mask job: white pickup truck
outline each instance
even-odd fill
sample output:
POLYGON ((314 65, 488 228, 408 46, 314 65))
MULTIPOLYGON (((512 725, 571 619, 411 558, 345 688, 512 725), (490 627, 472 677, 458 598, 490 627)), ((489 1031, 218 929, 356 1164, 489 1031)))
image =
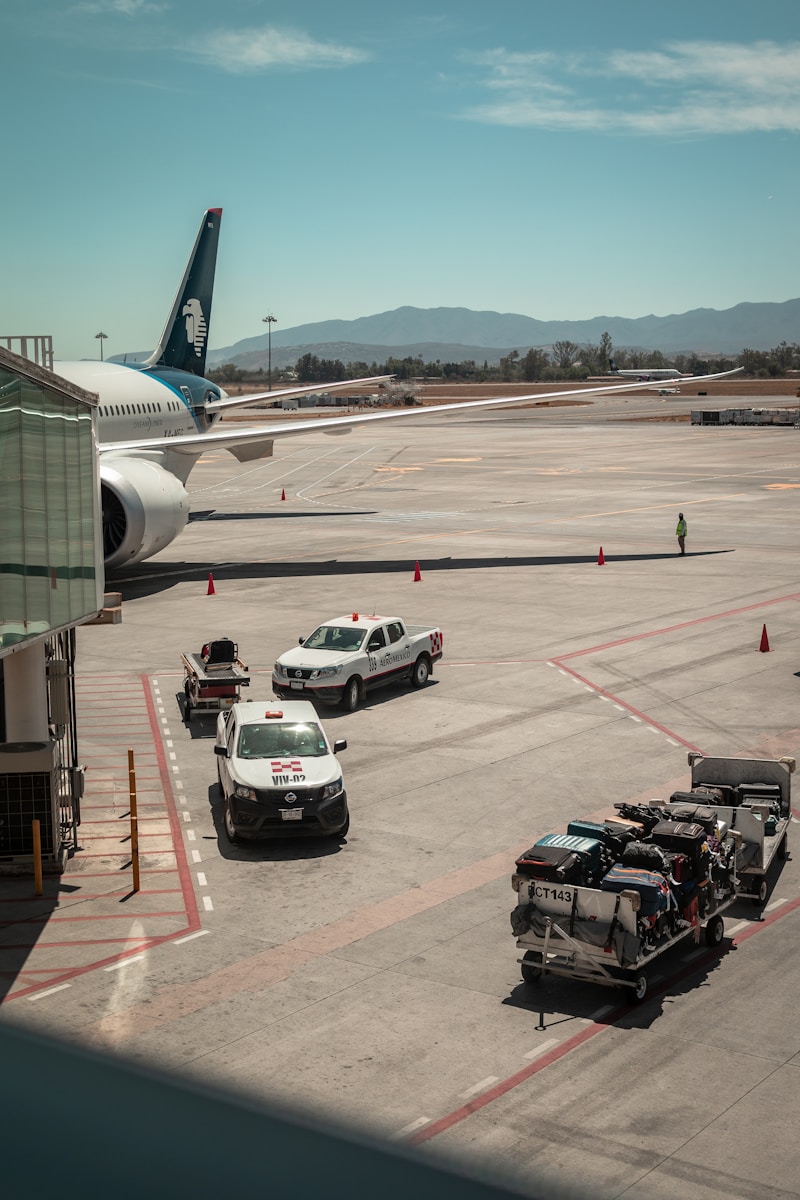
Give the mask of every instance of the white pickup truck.
POLYGON ((421 688, 427 683, 434 665, 442 656, 443 634, 438 627, 406 624, 401 618, 354 613, 334 618, 322 624, 308 637, 299 639, 299 646, 282 654, 274 665, 272 679, 273 692, 276 697, 313 699, 329 704, 342 703, 348 711, 355 711, 368 689, 380 686, 393 680, 409 679, 414 687, 421 688))

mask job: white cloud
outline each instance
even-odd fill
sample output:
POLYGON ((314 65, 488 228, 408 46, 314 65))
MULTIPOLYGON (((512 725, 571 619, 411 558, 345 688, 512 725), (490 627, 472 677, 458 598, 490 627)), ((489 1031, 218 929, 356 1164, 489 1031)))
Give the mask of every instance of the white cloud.
POLYGON ((93 15, 116 14, 127 16, 149 15, 165 11, 167 5, 149 0, 86 0, 86 2, 77 4, 71 10, 76 13, 93 15))
POLYGON ((303 32, 267 26, 259 29, 239 30, 216 30, 189 40, 184 47, 193 57, 231 73, 258 72, 280 67, 301 68, 344 67, 367 61, 370 56, 361 50, 337 44, 316 41, 303 32))
POLYGON ((492 96, 462 114, 468 119, 487 124, 563 130, 674 136, 751 132, 800 131, 800 43, 779 44, 765 41, 752 44, 685 42, 668 44, 658 50, 643 52, 620 50, 593 54, 511 53, 497 48, 471 60, 489 70, 482 84, 492 96))

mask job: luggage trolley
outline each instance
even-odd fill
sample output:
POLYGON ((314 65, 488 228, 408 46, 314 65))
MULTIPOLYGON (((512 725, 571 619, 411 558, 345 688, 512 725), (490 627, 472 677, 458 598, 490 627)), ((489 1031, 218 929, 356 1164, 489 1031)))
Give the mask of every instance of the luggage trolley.
POLYGON ((201 713, 217 713, 230 707, 239 700, 241 687, 249 685, 250 679, 247 665, 238 658, 238 645, 229 638, 220 638, 204 644, 200 653, 186 652, 181 655, 184 668, 184 719, 188 724, 194 711, 201 713))

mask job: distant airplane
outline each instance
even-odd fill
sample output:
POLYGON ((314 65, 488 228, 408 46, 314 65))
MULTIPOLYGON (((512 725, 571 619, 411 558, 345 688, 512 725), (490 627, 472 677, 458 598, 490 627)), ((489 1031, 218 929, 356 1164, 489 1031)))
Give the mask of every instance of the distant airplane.
POLYGON ((244 426, 218 425, 222 413, 257 401, 382 383, 388 376, 304 386, 231 397, 204 376, 218 241, 222 210, 216 207, 205 212, 189 261, 158 346, 144 363, 96 361, 55 362, 54 371, 98 397, 97 424, 105 565, 111 571, 142 561, 161 551, 177 537, 188 521, 190 504, 185 485, 195 464, 208 449, 228 449, 241 463, 271 456, 275 438, 321 432, 335 435, 348 433, 355 427, 375 421, 422 417, 558 397, 615 393, 639 388, 639 383, 623 384, 478 400, 364 414, 244 426))
POLYGON ((723 372, 706 375, 699 377, 685 374, 674 368, 654 368, 618 369, 615 365, 613 358, 609 357, 610 374, 625 378, 637 379, 641 382, 649 382, 663 380, 693 380, 698 379, 707 380, 720 379, 741 372, 744 367, 739 367, 723 372))

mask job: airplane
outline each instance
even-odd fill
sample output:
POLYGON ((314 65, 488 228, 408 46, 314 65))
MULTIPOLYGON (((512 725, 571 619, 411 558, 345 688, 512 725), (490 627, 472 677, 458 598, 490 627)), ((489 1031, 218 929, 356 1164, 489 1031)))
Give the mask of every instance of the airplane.
POLYGON ((719 373, 696 377, 673 368, 654 368, 620 369, 616 367, 613 357, 608 358, 610 373, 619 377, 636 379, 640 382, 649 382, 661 380, 694 380, 700 378, 704 380, 720 379, 741 372, 744 367, 739 367, 719 373))
POLYGON ((158 345, 145 362, 85 361, 54 363, 54 372, 97 396, 96 431, 98 445, 105 567, 111 573, 151 557, 173 542, 189 521, 190 501, 185 486, 195 464, 210 449, 227 449, 240 463, 271 457, 275 438, 319 432, 337 436, 374 421, 424 417, 558 397, 617 393, 640 388, 640 382, 461 402, 371 413, 240 426, 219 423, 225 412, 263 400, 383 383, 389 376, 300 386, 232 397, 204 376, 217 250, 222 210, 214 207, 205 212, 179 288, 158 345))

